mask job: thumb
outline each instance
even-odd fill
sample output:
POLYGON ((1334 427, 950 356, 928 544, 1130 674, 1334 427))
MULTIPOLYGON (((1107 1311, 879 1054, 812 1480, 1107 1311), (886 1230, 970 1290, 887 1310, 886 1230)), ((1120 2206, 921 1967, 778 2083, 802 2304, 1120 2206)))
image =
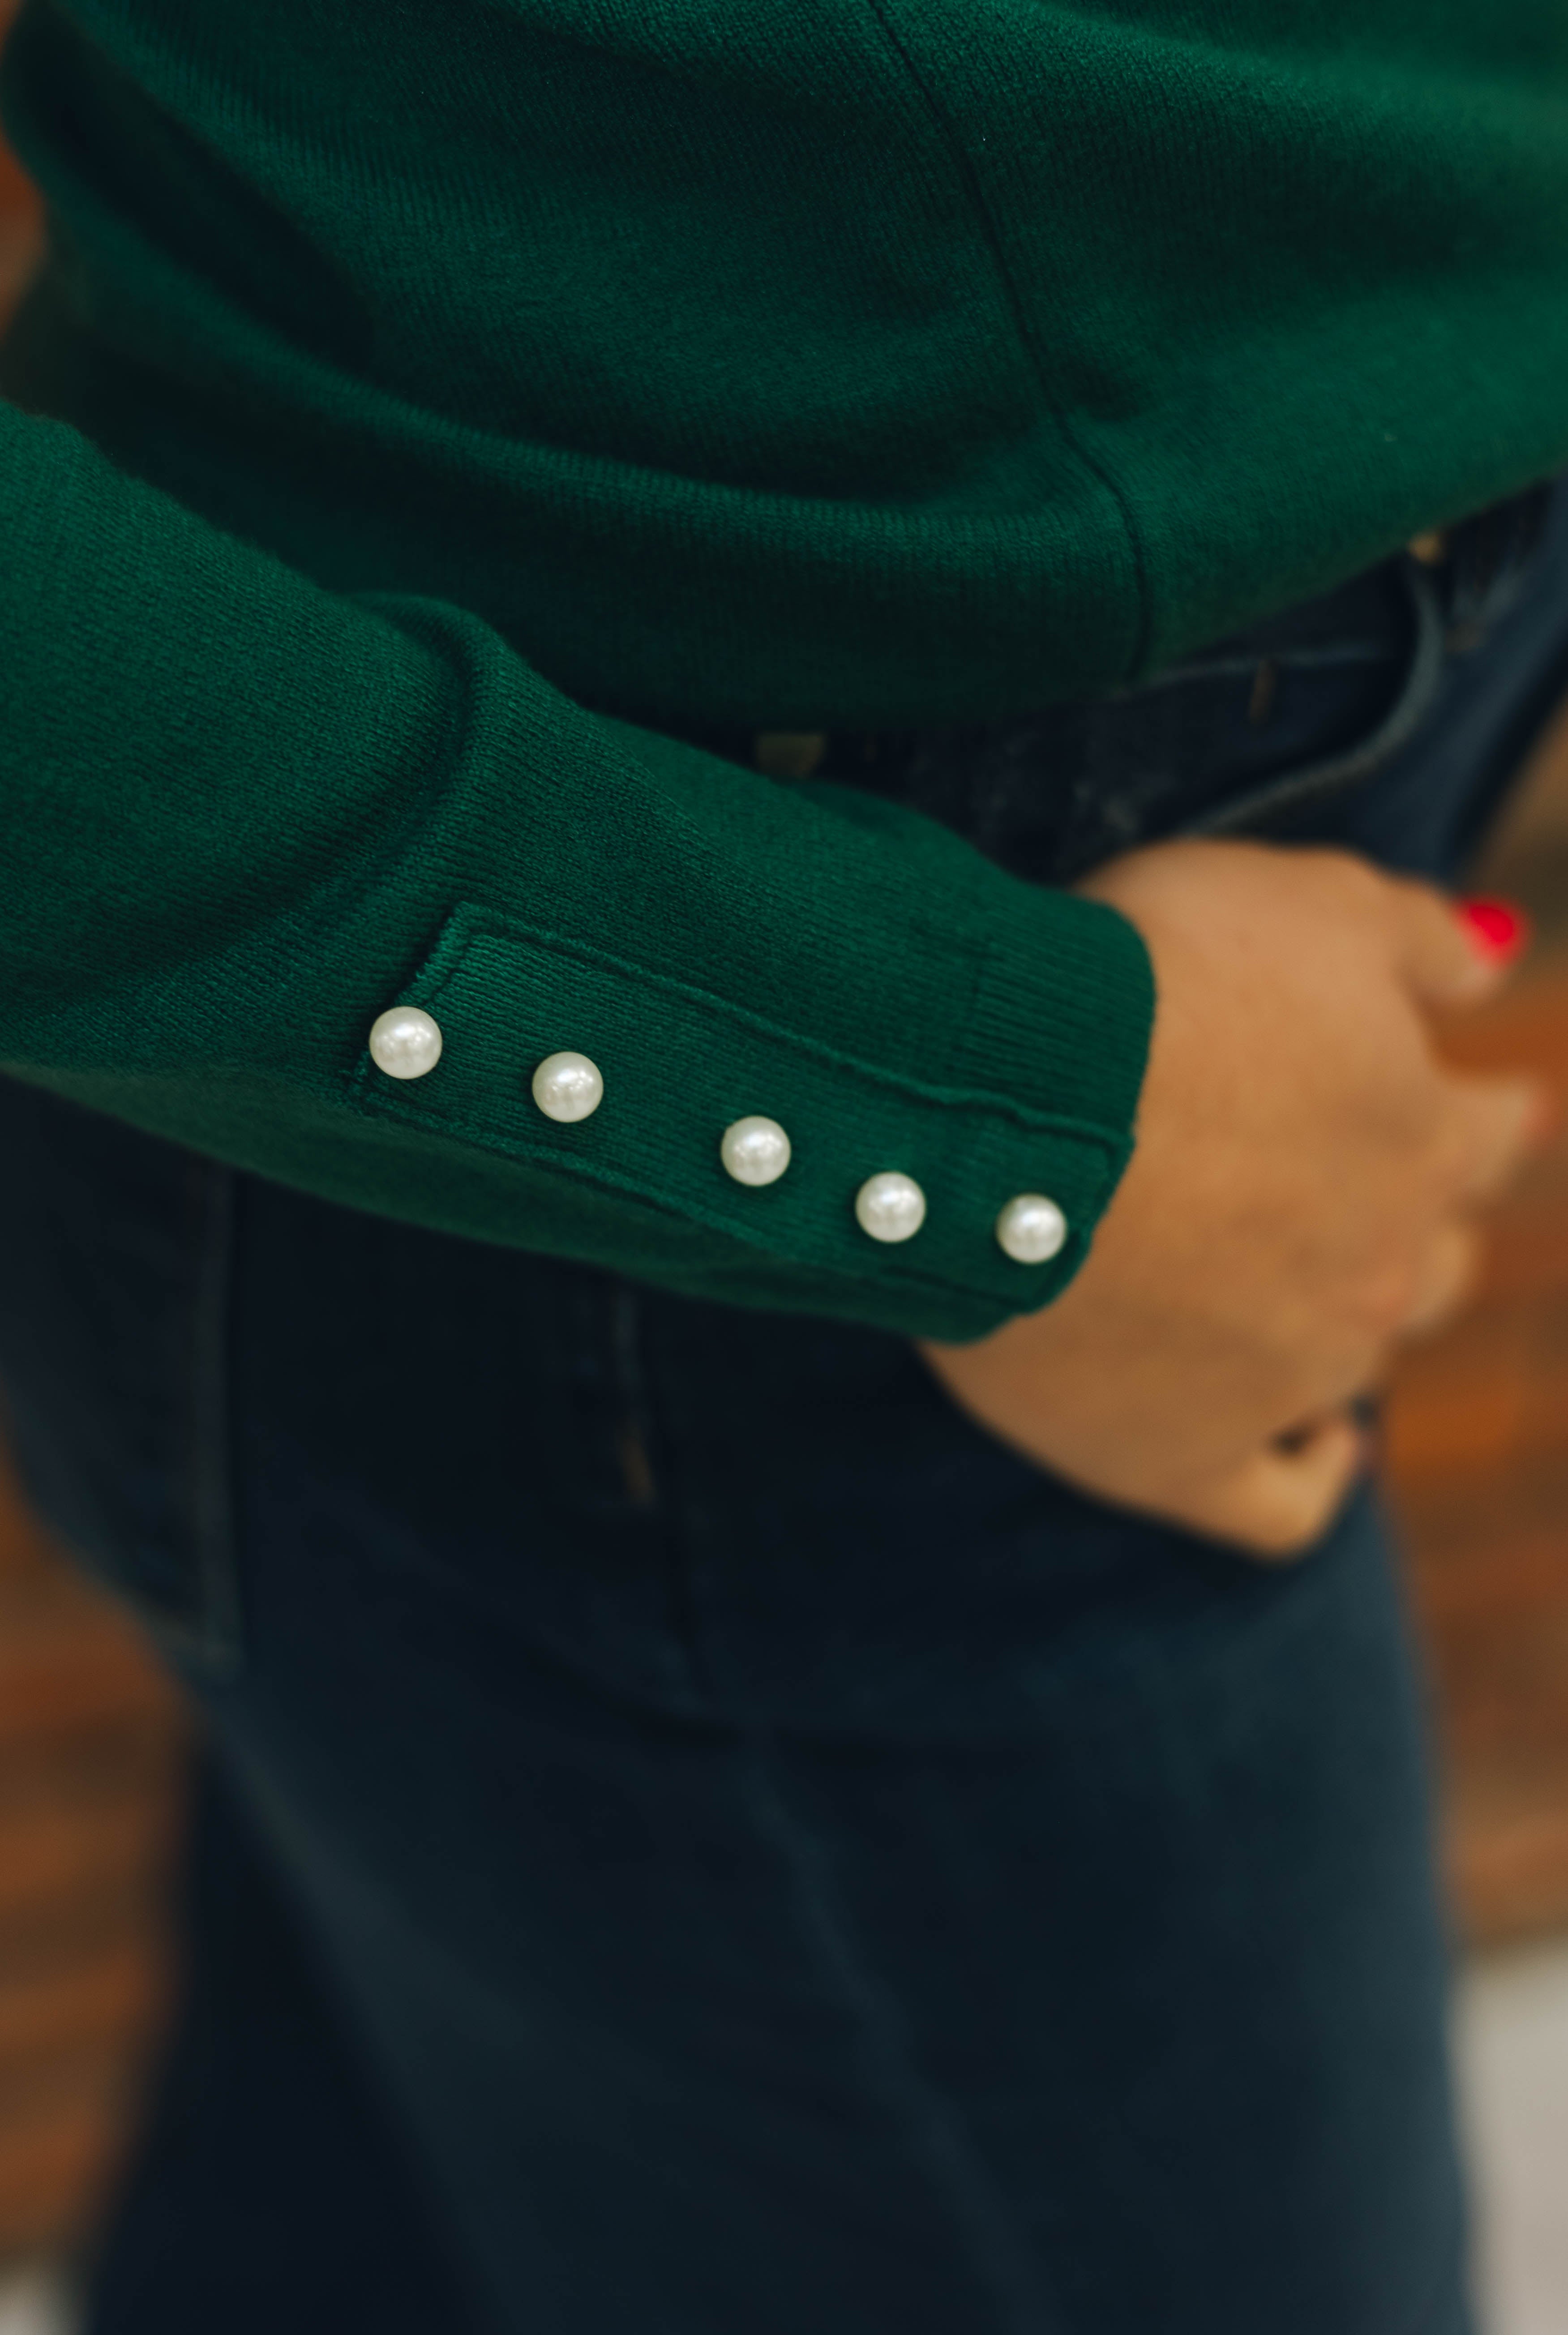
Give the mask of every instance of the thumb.
POLYGON ((1224 1479, 1183 1500, 1181 1521, 1267 1561, 1282 1561, 1303 1553, 1326 1529, 1370 1457, 1367 1433, 1345 1412, 1335 1412, 1294 1434, 1267 1444, 1224 1479))

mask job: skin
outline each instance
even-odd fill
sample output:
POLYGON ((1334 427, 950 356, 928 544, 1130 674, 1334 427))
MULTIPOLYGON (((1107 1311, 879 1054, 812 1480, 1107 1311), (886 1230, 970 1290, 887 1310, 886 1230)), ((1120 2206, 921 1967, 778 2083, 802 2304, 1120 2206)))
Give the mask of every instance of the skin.
POLYGON ((1399 1344, 1450 1317, 1472 1284, 1479 1250, 1476 1220, 1542 1136, 1549 1107, 1536 1080, 1460 1074, 1438 1061, 1431 1017, 1483 1003, 1505 977, 1434 888, 1385 875, 1345 852, 1184 841, 1127 855, 1079 887, 1120 910, 1142 933, 1154 964, 1159 999, 1133 1158, 1079 1276, 1057 1303, 968 1345, 923 1344, 924 1358, 958 1402, 1001 1440, 1094 1495, 1273 1559, 1302 1552, 1324 1531, 1370 1455, 1350 1406, 1379 1383, 1399 1344))

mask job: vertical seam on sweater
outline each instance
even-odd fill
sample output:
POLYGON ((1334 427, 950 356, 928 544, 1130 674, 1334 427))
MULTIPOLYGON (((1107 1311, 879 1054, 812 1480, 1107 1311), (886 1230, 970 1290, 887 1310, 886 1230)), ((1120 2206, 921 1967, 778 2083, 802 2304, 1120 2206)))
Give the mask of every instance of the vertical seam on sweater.
POLYGON ((950 155, 980 227, 1008 305, 1016 336, 1051 416, 1070 450, 1110 497, 1118 511, 1133 563, 1137 614, 1133 648, 1123 679, 1131 683, 1143 668, 1152 636, 1152 591, 1146 547, 1128 499, 1112 470, 1081 441, 1063 403, 1052 391, 1045 362, 998 225, 972 157, 953 118, 895 29, 885 0, 866 0, 886 42, 916 92, 950 155))
POLYGON ((901 2007, 859 1947, 851 1921, 834 1885, 822 1848, 808 1826, 792 1811, 776 1777, 777 1755, 773 1736, 745 1727, 739 1740, 750 1799, 760 1827, 778 1851, 792 1886, 806 1951, 855 2024, 872 2078, 896 2117, 960 2240, 993 2313, 998 2335, 1051 2335, 1057 2323, 1042 2295, 1038 2265, 953 2104, 918 2066, 901 2007))

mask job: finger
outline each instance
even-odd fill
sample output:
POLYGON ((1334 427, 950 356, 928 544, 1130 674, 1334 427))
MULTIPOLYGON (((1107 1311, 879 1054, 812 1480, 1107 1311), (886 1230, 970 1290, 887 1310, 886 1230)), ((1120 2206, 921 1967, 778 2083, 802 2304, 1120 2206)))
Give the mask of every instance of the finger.
POLYGON ((1458 1313, 1471 1295, 1478 1276, 1485 1247, 1476 1228, 1462 1223, 1450 1223, 1438 1229, 1425 1260, 1417 1293, 1399 1335, 1408 1341, 1429 1335, 1458 1313))
POLYGON ((1256 1453, 1224 1479, 1191 1496, 1184 1495, 1176 1512, 1178 1521, 1215 1539, 1235 1545, 1254 1556, 1278 1562, 1300 1555, 1321 1536, 1370 1458, 1370 1440, 1365 1431, 1348 1413, 1337 1412, 1256 1453))
POLYGON ((1542 1080, 1518 1074, 1508 1078, 1449 1077, 1447 1081, 1447 1134, 1452 1168, 1445 1187, 1454 1201, 1469 1206, 1485 1205, 1505 1190, 1549 1131, 1553 1109, 1551 1090, 1542 1080))
POLYGON ((1394 931, 1397 963, 1416 998, 1432 1006, 1474 1004, 1494 994, 1505 983, 1519 954, 1517 948, 1501 949, 1487 941, 1483 928, 1466 916, 1463 906, 1432 887, 1409 878, 1389 878, 1387 887, 1394 931))

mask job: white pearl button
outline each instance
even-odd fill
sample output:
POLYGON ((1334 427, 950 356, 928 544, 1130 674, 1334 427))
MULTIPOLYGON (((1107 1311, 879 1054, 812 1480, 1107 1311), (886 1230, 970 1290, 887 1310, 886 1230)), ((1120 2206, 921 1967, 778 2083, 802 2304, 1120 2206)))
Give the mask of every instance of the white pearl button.
POLYGON ((604 1094, 604 1080, 595 1062, 579 1052, 566 1051, 554 1053, 539 1063, 532 1077, 531 1090, 535 1102, 543 1114, 557 1122, 571 1123, 587 1118, 598 1108, 604 1094))
POLYGON ((855 1214, 862 1229, 871 1237, 883 1243, 898 1243, 912 1237, 921 1227, 926 1213, 925 1197, 918 1184, 905 1174, 889 1170, 871 1177, 858 1190, 855 1203, 855 1214))
POLYGON ((742 1185, 757 1187, 771 1185, 782 1176, 790 1163, 791 1147, 788 1135, 778 1122, 764 1115, 750 1115, 735 1121, 725 1130, 721 1142, 721 1159, 730 1176, 742 1185))
POLYGON ((1008 1256, 1022 1264, 1036 1264, 1058 1255, 1068 1236, 1068 1224, 1060 1208, 1046 1196, 1031 1193, 1016 1196, 1002 1209, 994 1226, 997 1242, 1008 1256))
POLYGON ((413 1007, 399 1006, 382 1012, 372 1025, 368 1045, 373 1061, 382 1072, 400 1080, 421 1077, 434 1069, 440 1058, 443 1043, 441 1031, 431 1014, 413 1007))

